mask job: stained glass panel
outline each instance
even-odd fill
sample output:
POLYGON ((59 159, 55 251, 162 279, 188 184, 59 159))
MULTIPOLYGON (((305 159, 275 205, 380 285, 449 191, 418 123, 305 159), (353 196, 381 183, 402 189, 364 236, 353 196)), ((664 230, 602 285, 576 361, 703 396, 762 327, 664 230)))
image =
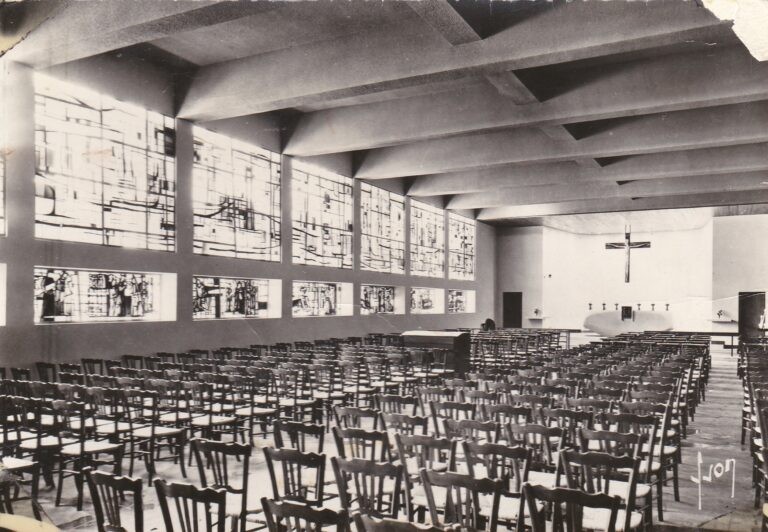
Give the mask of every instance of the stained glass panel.
POLYGON ((445 303, 445 290, 436 288, 416 287, 412 287, 410 295, 410 310, 412 314, 440 314, 444 313, 445 303))
POLYGON ((346 316, 351 316, 353 312, 352 305, 352 283, 319 282, 309 281, 294 281, 292 291, 292 316, 297 317, 346 316))
POLYGON ((35 178, 36 212, 35 237, 42 238, 156 250, 175 251, 175 124, 172 118, 37 74, 35 80, 36 174, 35 178))
POLYGON ((360 208, 361 216, 361 253, 360 262, 362 270, 401 274, 405 272, 404 258, 405 252, 405 200, 403 196, 365 183, 361 183, 361 192, 360 208))
POLYGON ((449 213, 449 278, 457 280, 474 280, 476 227, 476 221, 454 213, 449 213))
POLYGON ((280 317, 281 313, 281 281, 274 279, 255 279, 194 276, 193 281, 193 319, 222 319, 267 318, 280 317))
POLYGON ((475 290, 449 289, 447 299, 447 313, 473 313, 476 311, 475 304, 475 290))
POLYGON ((404 314, 404 294, 405 288, 397 286, 362 284, 360 295, 360 311, 361 315, 385 314, 404 314))
POLYGON ((444 210, 416 201, 411 201, 410 244, 410 273, 417 276, 436 277, 445 277, 445 233, 444 210))
POLYGON ((281 172, 280 155, 195 126, 194 133, 193 197, 194 221, 194 247, 195 253, 279 262, 281 258, 281 199, 280 178, 281 172))
POLYGON ((165 321, 175 319, 175 275, 143 272, 126 272, 35 267, 34 273, 35 283, 35 323, 86 322, 131 321, 165 321))
POLYGON ((333 173, 320 170, 294 161, 292 176, 292 237, 293 263, 351 269, 353 264, 353 179, 333 173))

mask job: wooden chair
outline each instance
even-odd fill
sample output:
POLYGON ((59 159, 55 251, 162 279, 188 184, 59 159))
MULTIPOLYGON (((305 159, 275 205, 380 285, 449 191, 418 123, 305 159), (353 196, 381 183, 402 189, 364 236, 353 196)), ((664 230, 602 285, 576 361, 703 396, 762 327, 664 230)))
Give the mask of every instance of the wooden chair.
POLYGON ((433 422, 433 427, 435 435, 439 437, 443 429, 442 424, 442 420, 447 419, 455 420, 468 419, 475 419, 478 408, 475 404, 452 401, 443 401, 441 402, 433 401, 429 403, 429 409, 433 422))
MULTIPOLYGON (((378 463, 370 460, 356 459, 346 460, 342 458, 332 457, 331 462, 335 478, 339 489, 340 506, 349 512, 354 509, 378 517, 398 518, 403 492, 402 482, 404 469, 402 465, 385 462, 378 463)), ((406 515, 410 515, 410 494, 406 491, 405 495, 406 507, 406 515)))
POLYGON ((371 408, 364 408, 349 406, 336 405, 333 409, 333 414, 337 427, 348 428, 372 428, 374 430, 378 429, 379 417, 379 412, 371 408))
POLYGON ((345 428, 333 427, 332 430, 338 454, 342 458, 354 458, 377 461, 377 462, 392 461, 392 455, 390 442, 387 431, 366 430, 359 428, 345 428))
POLYGON ((324 499, 326 456, 323 454, 305 453, 295 449, 284 449, 264 448, 264 452, 272 486, 274 499, 297 501, 312 506, 322 506, 324 499))
MULTIPOLYGON (((634 511, 635 506, 639 458, 629 455, 617 456, 601 452, 581 452, 567 449, 561 452, 561 460, 569 488, 582 490, 588 493, 601 493, 619 498, 623 507, 617 514, 616 528, 626 532, 640 528, 643 524, 643 514, 634 511)), ((603 518, 600 512, 586 512, 584 516, 584 527, 600 531, 603 518)), ((643 439, 631 434, 621 435, 617 432, 612 441, 622 441, 629 445, 640 446, 643 439)))
POLYGON ((228 507, 233 509, 227 511, 233 522, 233 530, 245 532, 247 523, 254 514, 261 510, 248 510, 249 474, 252 449, 251 445, 245 445, 232 442, 223 442, 199 439, 195 438, 190 441, 195 459, 202 488, 224 489, 227 493, 228 501, 228 507), (238 481, 229 474, 234 471, 242 472, 242 478, 238 481), (232 504, 233 497, 239 497, 239 504, 232 504))
POLYGON ((594 521, 601 523, 599 528, 607 532, 616 532, 616 523, 621 501, 620 497, 614 497, 601 493, 590 494, 580 490, 565 488, 551 488, 527 483, 523 486, 521 504, 527 506, 527 512, 520 511, 521 518, 517 530, 524 530, 526 526, 533 532, 579 532, 589 527, 583 523, 585 515, 589 515, 589 509, 598 514, 594 521), (550 508, 552 515, 551 522, 547 524, 547 513, 550 508))
POLYGON ((413 416, 418 414, 420 405, 418 397, 414 396, 408 396, 389 394, 380 394, 375 396, 375 404, 377 409, 383 413, 392 413, 405 414, 413 416))
POLYGON ((381 413, 381 419, 382 429, 387 431, 391 434, 400 433, 408 435, 417 435, 415 434, 427 435, 428 432, 429 418, 422 416, 411 416, 406 414, 388 413, 381 413))
POLYGON ((261 501, 269 532, 296 532, 315 531, 319 532, 325 529, 334 529, 338 532, 347 532, 349 525, 349 517, 345 509, 338 512, 328 509, 316 509, 303 504, 287 501, 277 501, 262 497, 261 501))
POLYGON ((488 478, 476 479, 471 476, 452 472, 441 473, 421 468, 420 475, 427 498, 431 522, 439 526, 441 523, 456 524, 473 531, 481 531, 496 532, 498 525, 498 516, 503 484, 501 480, 493 480, 488 478), (445 493, 445 498, 435 496, 435 488, 441 488, 445 493), (481 499, 484 495, 490 500, 488 505, 481 504, 481 499))
POLYGON ((531 450, 531 463, 529 469, 528 478, 530 482, 549 487, 556 487, 560 485, 560 471, 559 462, 556 458, 555 450, 563 448, 564 429, 535 424, 527 424, 525 425, 507 425, 507 445, 523 445, 531 450))
POLYGON ((275 446, 280 449, 286 448, 290 448, 305 452, 313 451, 319 453, 323 452, 326 430, 324 426, 310 423, 295 421, 275 421, 273 424, 275 446), (308 443, 314 440, 313 449, 308 448, 308 443))
POLYGON ((419 471, 424 468, 437 471, 456 471, 456 457, 457 441, 444 438, 436 438, 431 436, 396 434, 395 439, 399 459, 404 467, 404 477, 406 484, 406 492, 411 493, 412 509, 419 512, 422 518, 428 506, 428 501, 421 480, 419 471))
POLYGON ((58 380, 56 364, 52 363, 40 362, 35 363, 38 379, 43 382, 55 382, 58 380))
POLYGON ((226 497, 227 493, 224 489, 200 488, 190 484, 174 483, 168 483, 162 479, 155 479, 154 483, 167 532, 224 532, 226 523, 226 497), (169 499, 173 499, 173 505, 169 504, 169 499), (175 508, 175 512, 171 513, 171 507, 175 508))
POLYGON ((142 480, 138 478, 132 478, 114 475, 101 471, 94 471, 89 468, 84 471, 91 496, 98 532, 110 532, 114 530, 126 531, 121 515, 121 508, 125 501, 125 494, 132 495, 133 519, 133 531, 138 532, 143 532, 142 480))

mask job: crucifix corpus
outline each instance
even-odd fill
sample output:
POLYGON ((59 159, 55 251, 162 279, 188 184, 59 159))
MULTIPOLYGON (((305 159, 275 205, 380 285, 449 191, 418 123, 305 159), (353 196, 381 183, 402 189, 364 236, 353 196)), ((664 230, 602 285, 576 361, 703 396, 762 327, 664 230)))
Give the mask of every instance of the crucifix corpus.
POLYGON ((651 243, 647 241, 645 242, 632 242, 630 236, 631 230, 631 226, 625 226, 625 237, 623 242, 606 243, 606 249, 623 249, 625 252, 625 282, 630 283, 630 249, 646 248, 651 248, 651 243))

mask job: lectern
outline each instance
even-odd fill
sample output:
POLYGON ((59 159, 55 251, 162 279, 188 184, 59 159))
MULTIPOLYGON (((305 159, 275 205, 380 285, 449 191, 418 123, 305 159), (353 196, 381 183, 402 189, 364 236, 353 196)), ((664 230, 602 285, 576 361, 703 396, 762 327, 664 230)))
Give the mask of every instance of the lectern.
POLYGON ((405 347, 440 349, 446 350, 447 354, 446 363, 446 368, 452 370, 458 375, 462 375, 470 371, 470 350, 471 342, 469 333, 460 331, 440 331, 414 330, 402 332, 403 342, 405 347))

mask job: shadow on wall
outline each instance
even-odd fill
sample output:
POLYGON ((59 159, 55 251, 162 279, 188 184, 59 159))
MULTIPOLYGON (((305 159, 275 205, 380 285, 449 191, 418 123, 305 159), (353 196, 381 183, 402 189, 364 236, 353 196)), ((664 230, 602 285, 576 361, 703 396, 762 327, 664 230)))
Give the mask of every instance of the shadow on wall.
POLYGON ((583 327, 588 330, 603 336, 616 336, 623 333, 634 332, 640 332, 649 330, 656 331, 666 331, 672 329, 671 323, 666 314, 649 311, 633 311, 633 318, 622 320, 620 311, 612 311, 610 312, 600 312, 589 315, 585 320, 583 327))

